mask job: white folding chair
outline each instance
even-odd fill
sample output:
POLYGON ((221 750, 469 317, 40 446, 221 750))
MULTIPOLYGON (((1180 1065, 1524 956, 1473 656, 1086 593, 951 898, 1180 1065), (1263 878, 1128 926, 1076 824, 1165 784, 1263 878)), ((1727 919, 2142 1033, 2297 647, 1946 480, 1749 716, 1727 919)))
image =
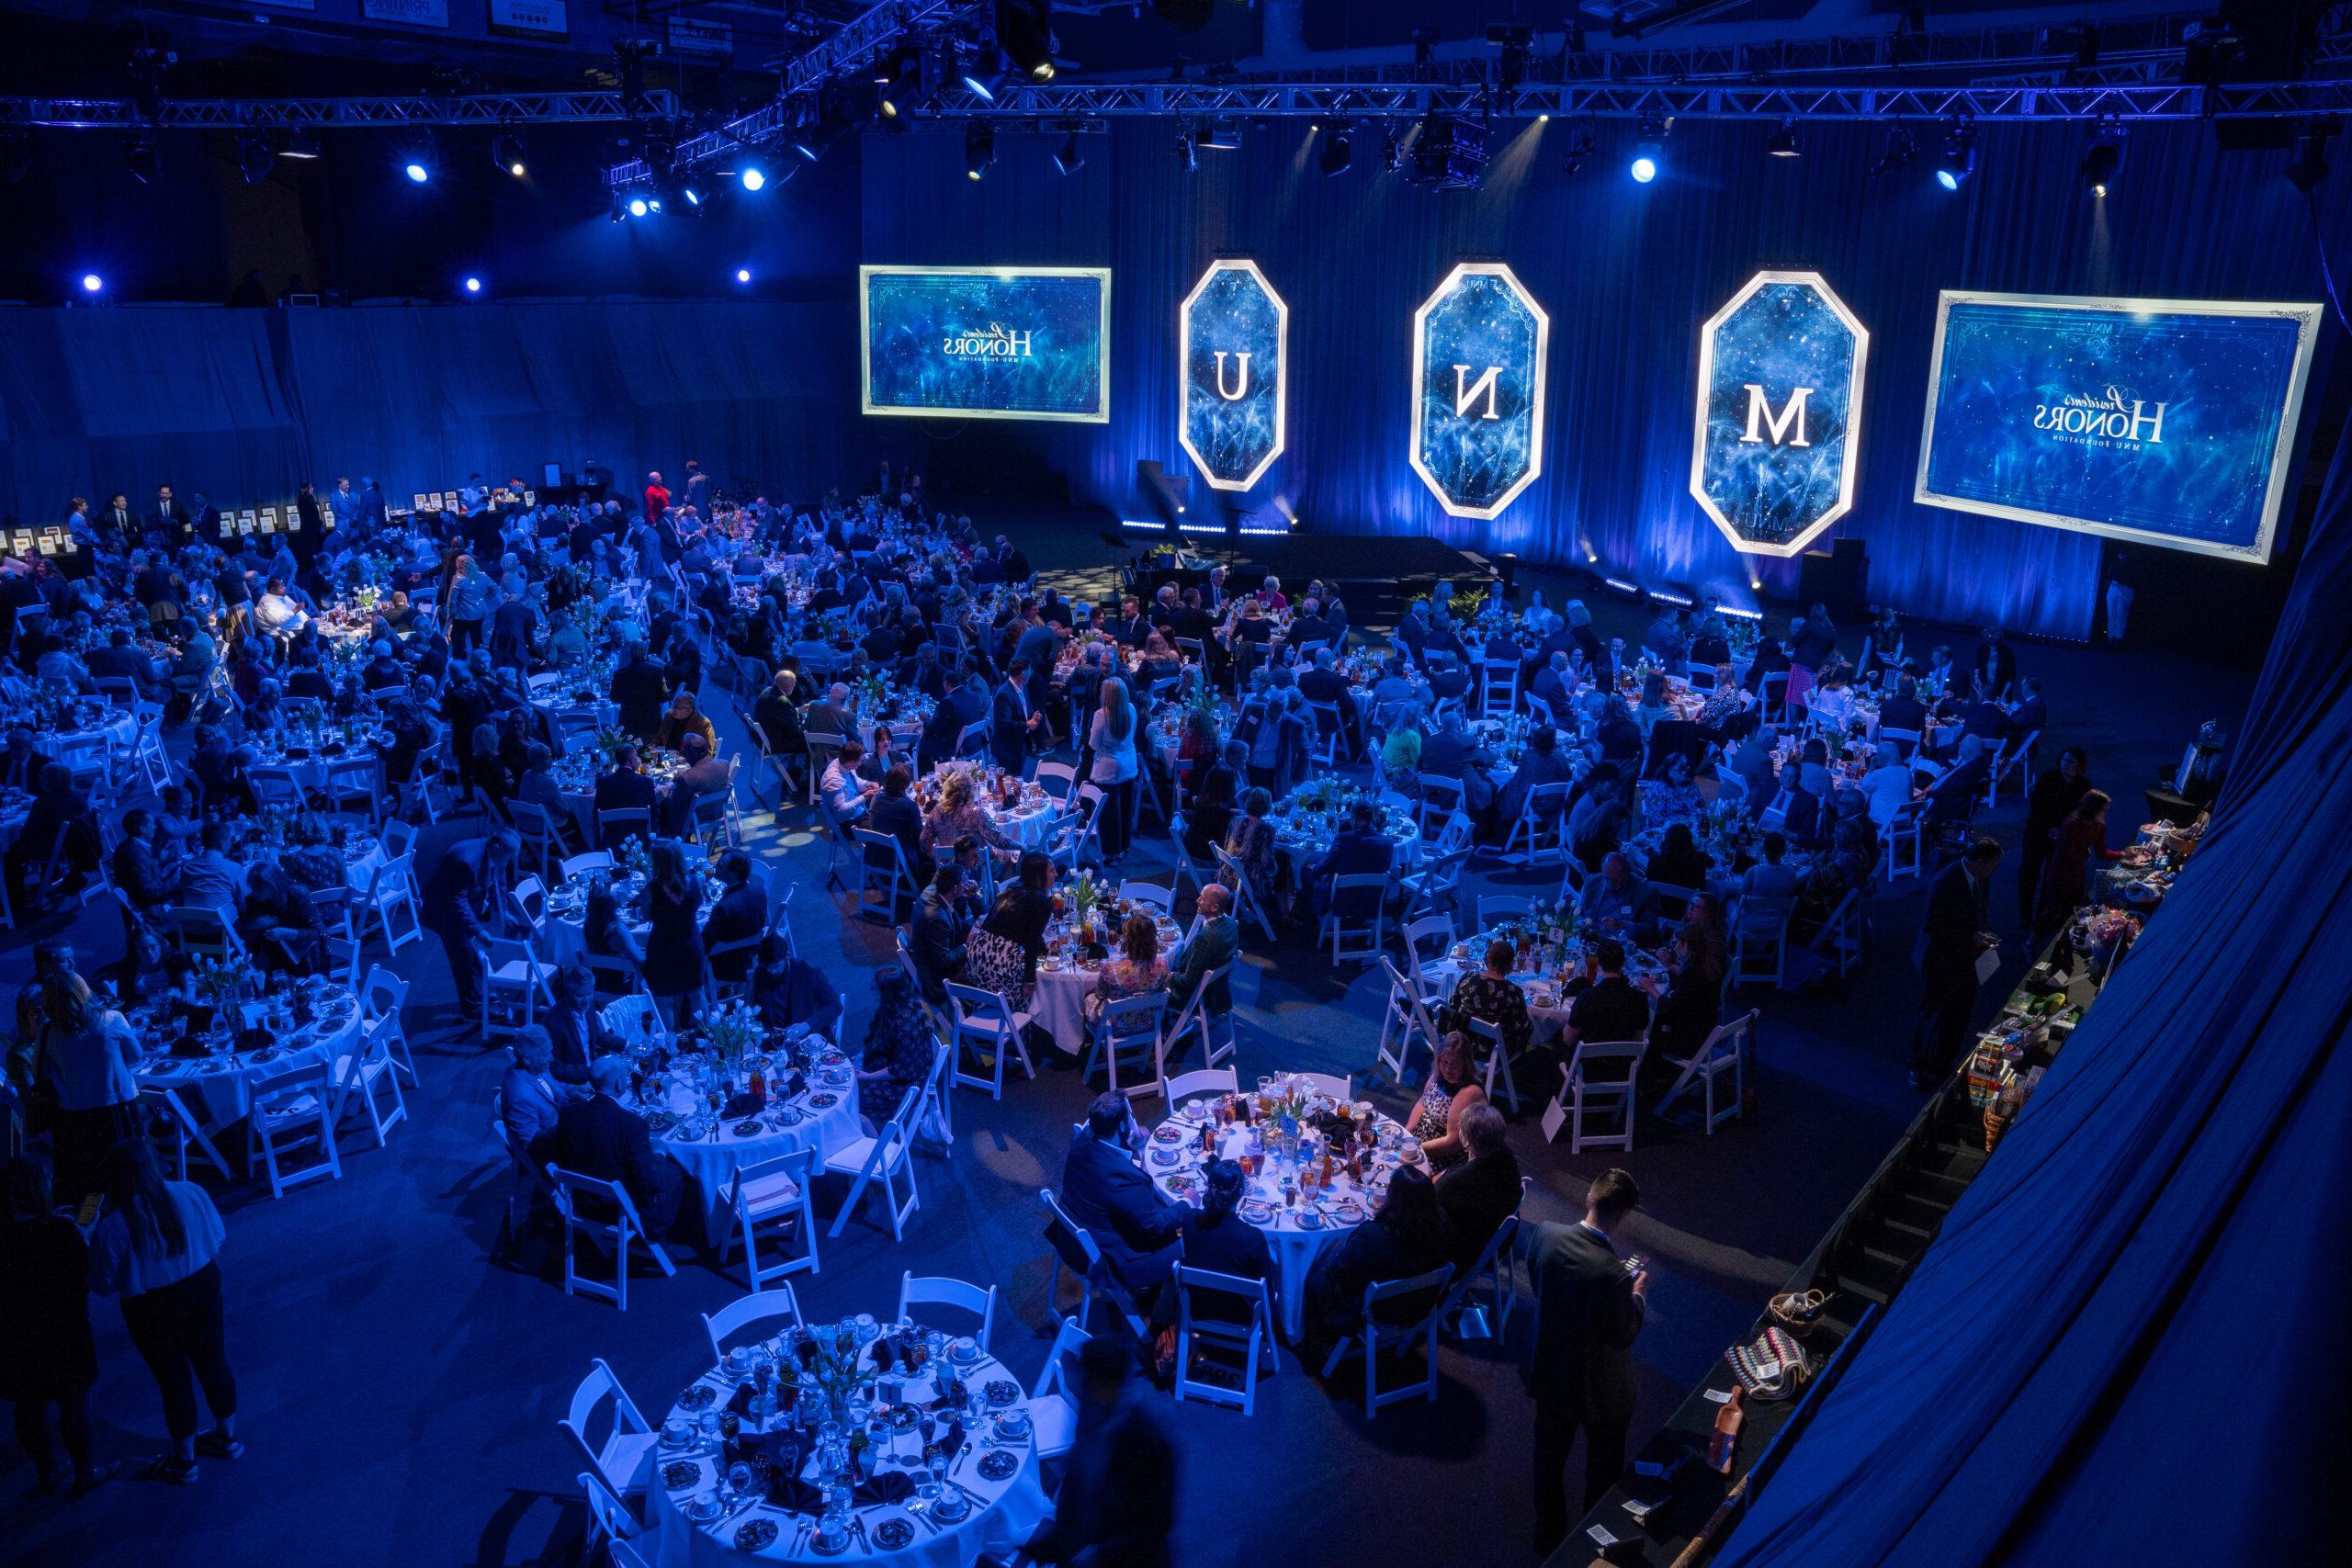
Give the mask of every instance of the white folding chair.
POLYGON ((1067 1358, 1091 1337, 1077 1319, 1058 1319, 1054 1339, 1029 1399, 1033 1445, 1039 1460, 1049 1460, 1068 1453, 1073 1445, 1079 1405, 1069 1389, 1067 1358))
POLYGON ((252 1084, 246 1165, 249 1171, 258 1153, 268 1175, 273 1198, 282 1198, 288 1190, 318 1179, 340 1179, 341 1169, 334 1126, 334 1091, 326 1063, 313 1061, 252 1084), (307 1145, 314 1150, 317 1157, 309 1165, 292 1166, 286 1158, 307 1145))
POLYGON ((591 1469, 592 1476, 617 1496, 624 1497, 644 1486, 639 1478, 647 1456, 660 1438, 604 1359, 594 1359, 591 1371, 575 1389, 566 1415, 558 1425, 571 1437, 591 1469), (600 1439, 590 1435, 600 1405, 610 1400, 611 1418, 600 1439))
POLYGON ((897 837, 859 827, 852 830, 859 853, 860 879, 854 913, 860 917, 895 925, 910 919, 922 892, 906 860, 904 845, 897 837))
POLYGON ((1268 941, 1275 941, 1274 932, 1261 898, 1241 864, 1222 843, 1211 845, 1223 881, 1229 873, 1229 885, 1235 895, 1235 913, 1237 919, 1254 919, 1268 941))
POLYGON ((984 1288, 948 1277, 918 1276, 903 1271, 897 1316, 901 1322, 912 1318, 911 1307, 928 1305, 944 1305, 967 1312, 980 1318, 977 1338, 982 1351, 989 1350, 998 1291, 993 1283, 984 1288))
POLYGON ((903 1239, 904 1227, 921 1203, 910 1155, 910 1133, 922 1094, 921 1085, 909 1089, 899 1110, 875 1136, 856 1139, 826 1157, 823 1168, 829 1173, 852 1178, 852 1186, 827 1234, 838 1239, 850 1214, 857 1209, 869 1189, 878 1187, 883 1196, 893 1240, 903 1239))
POLYGON ((1695 1088, 1702 1095, 1702 1129, 1709 1137, 1719 1123, 1744 1115, 1745 1060, 1748 1039, 1760 1012, 1753 1009, 1748 1014, 1713 1028, 1694 1054, 1682 1058, 1667 1054, 1663 1059, 1679 1069, 1677 1077, 1653 1113, 1661 1116, 1686 1092, 1695 1088), (1727 1075, 1731 1080, 1731 1092, 1718 1104, 1717 1081, 1727 1075))
POLYGON ((1233 1056, 1236 1046, 1231 1008, 1215 1011, 1208 999, 1219 986, 1227 987, 1228 998, 1232 962, 1204 974, 1172 1023, 1164 1030, 1156 1070, 1164 1077, 1167 1062, 1172 1056, 1181 1056, 1187 1034, 1198 1034, 1204 1047, 1204 1065, 1212 1068, 1233 1056))
POLYGON ((1589 1147, 1617 1147, 1632 1152, 1637 1118, 1636 1080, 1647 1043, 1639 1040, 1627 1042, 1578 1042, 1569 1062, 1562 1067, 1562 1087, 1542 1119, 1546 1142, 1555 1141, 1561 1125, 1569 1127, 1572 1155, 1589 1147), (1588 1112, 1618 1117, 1616 1132, 1588 1132, 1585 1120, 1588 1112))
POLYGON ((627 1190, 617 1183, 592 1178, 549 1165, 548 1178, 564 1230, 563 1287, 566 1294, 583 1293, 614 1302, 625 1313, 634 1246, 640 1240, 665 1277, 674 1276, 675 1267, 658 1239, 649 1234, 627 1190), (616 1280, 610 1285, 582 1277, 577 1269, 577 1240, 582 1236, 616 1260, 616 1280))
POLYGON ((1524 920, 1532 917, 1533 900, 1530 897, 1512 896, 1481 896, 1476 903, 1477 930, 1483 933, 1491 932, 1499 924, 1507 920, 1524 920))
POLYGON ((1730 980, 1733 987, 1766 980, 1777 987, 1785 987, 1788 931, 1794 908, 1794 898, 1768 898, 1755 894, 1741 897, 1733 920, 1730 980))
POLYGON ((360 897, 360 934, 364 942, 371 916, 390 954, 411 941, 422 941, 424 934, 413 882, 413 853, 388 854, 387 859, 371 872, 367 891, 360 897))
POLYGON ((992 1099, 1001 1100, 1008 1058, 1018 1058, 1025 1077, 1035 1080, 1035 1072, 1022 1035, 1031 1015, 1012 1010, 1001 994, 951 981, 945 983, 952 1012, 953 1083, 957 1086, 989 1090, 992 1099), (974 1070, 967 1070, 967 1046, 978 1052, 974 1070))
POLYGON ((1317 938, 1318 944, 1329 937, 1332 963, 1351 961, 1361 963, 1378 961, 1385 948, 1386 930, 1385 896, 1390 878, 1383 873, 1332 876, 1327 883, 1328 903, 1317 938))
POLYGON ((734 1219, 729 1236, 719 1251, 722 1264, 728 1248, 740 1242, 743 1249, 749 1286, 756 1297, 767 1281, 805 1269, 813 1273, 820 1271, 813 1197, 815 1149, 806 1148, 738 1168, 729 1184, 728 1202, 734 1219), (775 1263, 763 1263, 759 1250, 763 1240, 776 1247, 780 1256, 775 1263))
POLYGON ((150 1135, 166 1167, 180 1182, 189 1180, 189 1152, 191 1147, 225 1179, 234 1179, 220 1152, 173 1086, 151 1086, 141 1089, 140 1099, 148 1111, 147 1124, 150 1135))
POLYGON ((565 857, 560 860, 561 881, 569 881, 596 872, 612 870, 616 863, 613 856, 608 851, 592 850, 581 854, 565 857))
POLYGON ((1402 1088, 1409 1056, 1416 1041, 1433 1053, 1442 1037, 1430 1015, 1418 968, 1401 972, 1385 955, 1381 961, 1390 987, 1382 1032, 1371 1074, 1374 1078, 1385 1070, 1396 1085, 1402 1088))
POLYGON ((1169 998, 1163 989, 1107 1002, 1089 1024, 1090 1047, 1080 1076, 1091 1079, 1099 1065, 1106 1074, 1106 1090, 1121 1091, 1120 1070, 1124 1058, 1131 1067, 1130 1086, 1123 1089, 1131 1099, 1144 1092, 1157 1092, 1159 1073, 1164 1048, 1161 1028, 1169 998))
POLYGON ((1464 1021, 1468 1033, 1485 1043, 1487 1057, 1484 1065, 1484 1089, 1489 1100, 1499 1102, 1507 1100, 1512 1115, 1519 1114, 1521 1107, 1513 1072, 1513 1055, 1507 1047, 1498 1024, 1471 1016, 1464 1021))
POLYGON ((1173 920, 1175 912, 1175 889, 1130 878, 1122 881, 1118 890, 1118 897, 1140 908, 1154 911, 1173 920))
POLYGON ((1160 1082, 1160 1091, 1164 1104, 1172 1113, 1178 1110, 1180 1103, 1199 1096, 1230 1095, 1238 1093, 1238 1078, 1235 1069, 1229 1066, 1221 1068, 1204 1068, 1184 1073, 1171 1079, 1163 1077, 1160 1082))
POLYGON ((1105 1266, 1099 1247, 1089 1233, 1071 1219, 1050 1189, 1043 1189, 1039 1197, 1046 1214, 1046 1235, 1054 1257, 1049 1277, 1048 1311, 1057 1323, 1074 1323, 1082 1329, 1089 1323, 1098 1290, 1118 1314, 1129 1333, 1141 1339, 1147 1332, 1146 1322, 1133 1299, 1105 1266), (1065 1319, 1058 1310, 1058 1280, 1067 1268, 1082 1288, 1077 1312, 1065 1319))
POLYGON ((590 1517, 590 1527, 583 1547, 583 1561, 592 1561, 600 1542, 611 1568, 641 1568, 645 1562, 633 1543, 645 1529, 626 1502, 594 1473, 582 1472, 578 1476, 590 1517))
POLYGON ((1268 1282, 1186 1266, 1179 1262, 1170 1281, 1177 1293, 1175 1398, 1239 1405, 1245 1416, 1252 1416, 1261 1370, 1271 1372, 1279 1369, 1268 1282), (1217 1348, 1239 1350, 1238 1366, 1222 1368, 1238 1376, 1238 1386, 1201 1377, 1204 1368, 1222 1365, 1209 1351, 1217 1348), (1225 1297, 1238 1315, 1201 1314, 1195 1307, 1195 1292, 1211 1298, 1225 1297))
POLYGON ((478 1023, 485 1040, 514 1033, 534 1022, 539 1010, 553 1010, 554 1000, 550 979, 553 971, 538 960, 530 941, 492 937, 483 944, 483 969, 478 1023))
POLYGON ((1355 1332, 1341 1337, 1333 1348, 1320 1375, 1329 1380, 1343 1359, 1353 1353, 1363 1356, 1365 1416, 1370 1420, 1383 1405, 1419 1394, 1431 1402, 1436 1398, 1438 1382, 1436 1340, 1446 1286, 1455 1270, 1448 1264, 1411 1279, 1374 1282, 1366 1286, 1363 1301, 1363 1323, 1355 1332), (1408 1350, 1416 1339, 1425 1340, 1426 1371, 1423 1379, 1385 1391, 1379 1386, 1378 1365, 1382 1350, 1408 1350), (1384 1324, 1376 1314, 1381 1302, 1426 1291, 1435 1299, 1418 1320, 1402 1324, 1384 1324))
POLYGON ((787 1317, 796 1328, 805 1325, 793 1288, 787 1283, 764 1292, 756 1292, 725 1305, 718 1313, 702 1314, 716 1361, 724 1362, 730 1346, 727 1342, 743 1329, 757 1326, 763 1330, 750 1337, 754 1342, 775 1337, 765 1326, 787 1317))
POLYGON ((356 1097, 379 1150, 386 1146, 388 1130, 408 1117, 400 1084, 399 1074, 383 1036, 369 1030, 363 1022, 350 1049, 339 1055, 332 1066, 333 1095, 332 1121, 338 1128, 356 1097), (389 1108, 379 1097, 389 1094, 389 1108))

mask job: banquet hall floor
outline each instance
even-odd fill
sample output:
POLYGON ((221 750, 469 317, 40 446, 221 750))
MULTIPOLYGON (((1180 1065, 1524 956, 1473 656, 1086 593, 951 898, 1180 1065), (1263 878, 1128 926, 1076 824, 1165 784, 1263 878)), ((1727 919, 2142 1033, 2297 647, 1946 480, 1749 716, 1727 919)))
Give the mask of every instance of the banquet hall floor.
MULTIPOLYGON (((247 1454, 184 1490, 129 1478, 76 1505, 27 1495, 31 1472, 11 1442, 0 1450, 0 1564, 163 1564, 221 1562, 515 1565, 575 1562, 582 1527, 576 1451, 555 1424, 577 1380, 601 1357, 651 1414, 709 1360, 700 1314, 743 1293, 737 1280, 682 1247, 677 1279, 639 1274, 626 1315, 549 1282, 557 1249, 543 1243, 533 1268, 490 1263, 506 1182, 486 1111, 504 1057, 455 1035, 443 956, 431 938, 403 949, 394 966, 415 981, 409 1024, 424 1081, 385 1151, 346 1139, 344 1179, 272 1200, 247 1183, 220 1192, 230 1236, 220 1260, 247 1454)), ((1637 1347, 1636 1444, 1663 1419, 1842 1209, 1917 1108, 1902 1079, 1917 982, 1906 962, 1923 891, 1912 881, 1877 902, 1875 949, 1852 978, 1800 997, 1748 992, 1762 1006, 1759 1113, 1713 1136, 1646 1120, 1631 1156, 1545 1146, 1532 1113, 1512 1124, 1536 1219, 1572 1218, 1589 1178, 1614 1163, 1634 1170, 1646 1195, 1623 1240, 1655 1269, 1650 1322, 1637 1347)), ((1531 1555, 1530 1411, 1510 1349, 1487 1343, 1443 1348, 1439 1400, 1394 1406, 1368 1424, 1346 1371, 1327 1390, 1286 1350, 1253 1418, 1193 1404, 1169 1407, 1182 1461, 1177 1562, 1198 1568, 1257 1562, 1273 1551, 1311 1561, 1491 1564, 1531 1555)), ((919 1162, 922 1205, 903 1245, 857 1222, 795 1286, 812 1318, 892 1308, 901 1269, 995 1282, 1002 1292, 994 1348, 1027 1380, 1045 1355, 1047 1265, 1035 1191, 1057 1180, 1072 1122, 1090 1096, 1071 1061, 1041 1062, 1038 1080, 1011 1085, 1002 1103, 961 1095, 953 1156, 919 1162)), ((2137 786, 2209 716, 2235 728, 2251 675, 2145 653, 2027 645, 2022 658, 2047 679, 2054 736, 2091 747, 2095 779, 2119 794, 2119 823, 2138 821, 2137 786)), ((1371 1060, 1382 996, 1375 983, 1288 940, 1273 953, 1253 942, 1237 983, 1241 1071, 1361 1069, 1371 1060)), ((752 848, 790 867, 799 942, 844 991, 854 1049, 871 1009, 871 974, 890 953, 886 928, 846 921, 821 896, 825 847, 795 810, 779 826, 761 808, 748 817, 752 848)), ((143 1457, 162 1446, 159 1404, 109 1302, 95 1303, 103 1378, 94 1395, 101 1458, 143 1457)), ((1098 574, 1110 552, 1081 528, 1032 536, 1041 570, 1098 574)), ((73 924, 86 966, 119 952, 117 921, 96 904, 73 924)), ((1473 874, 1468 889, 1550 890, 1557 873, 1473 874)), ((22 982, 26 942, 47 927, 9 933, 0 950, 0 986, 22 982)), ((464 818, 428 831, 420 864, 481 824, 464 818)), ((1634 611, 1596 604, 1604 630, 1639 637, 1634 611)), ((1983 820, 2013 846, 2019 807, 2009 800, 1983 820)), ((1148 876, 1167 862, 1147 836, 1126 874, 1148 876)), ((733 716, 715 699, 724 745, 741 741, 733 716)), ((2006 881, 1994 908, 2013 925, 2006 881)))

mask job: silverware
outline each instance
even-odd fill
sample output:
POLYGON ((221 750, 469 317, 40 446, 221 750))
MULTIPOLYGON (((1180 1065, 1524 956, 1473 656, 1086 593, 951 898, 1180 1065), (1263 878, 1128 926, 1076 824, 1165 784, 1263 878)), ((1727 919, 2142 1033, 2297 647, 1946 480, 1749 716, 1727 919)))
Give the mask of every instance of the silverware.
POLYGON ((973 1450, 973 1442, 969 1438, 960 1447, 956 1460, 948 1469, 951 1476, 958 1472, 973 1450))

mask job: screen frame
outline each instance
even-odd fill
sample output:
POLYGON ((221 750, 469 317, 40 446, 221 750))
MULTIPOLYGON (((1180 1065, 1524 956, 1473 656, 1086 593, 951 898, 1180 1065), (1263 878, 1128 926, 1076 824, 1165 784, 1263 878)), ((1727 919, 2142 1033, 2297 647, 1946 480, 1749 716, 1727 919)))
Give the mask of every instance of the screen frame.
POLYGON ((2262 566, 2270 559, 2324 305, 2272 301, 2198 300, 2030 294, 1940 289, 1933 333, 1923 426, 1912 499, 1914 502, 2262 566), (1941 369, 1950 310, 1954 304, 2020 307, 2052 307, 2132 315, 2197 315, 2290 318, 2299 321, 2296 355, 2272 456, 2258 533, 2252 547, 2226 546, 2127 525, 1944 494, 1931 490, 1928 481, 1941 383, 1941 369))
POLYGON ((860 264, 858 291, 861 413, 866 416, 960 420, 967 419, 1098 424, 1110 423, 1112 400, 1111 317, 1112 268, 1105 267, 972 265, 922 265, 860 264), (1093 278, 1099 283, 1098 378, 1102 394, 1098 411, 1091 413, 965 409, 933 409, 876 404, 872 398, 870 284, 875 276, 985 276, 1005 281, 1035 276, 1093 278))

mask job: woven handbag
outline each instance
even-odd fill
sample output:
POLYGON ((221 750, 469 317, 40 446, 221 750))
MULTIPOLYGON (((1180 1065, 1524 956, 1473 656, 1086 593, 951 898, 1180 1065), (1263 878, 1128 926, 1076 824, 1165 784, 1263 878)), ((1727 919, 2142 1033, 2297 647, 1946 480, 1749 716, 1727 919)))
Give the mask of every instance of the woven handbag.
POLYGON ((1752 1343, 1732 1348, 1724 1355, 1741 1389, 1751 1399, 1770 1402, 1787 1398, 1802 1387, 1815 1370, 1802 1348, 1786 1329, 1777 1326, 1770 1327, 1752 1343))

